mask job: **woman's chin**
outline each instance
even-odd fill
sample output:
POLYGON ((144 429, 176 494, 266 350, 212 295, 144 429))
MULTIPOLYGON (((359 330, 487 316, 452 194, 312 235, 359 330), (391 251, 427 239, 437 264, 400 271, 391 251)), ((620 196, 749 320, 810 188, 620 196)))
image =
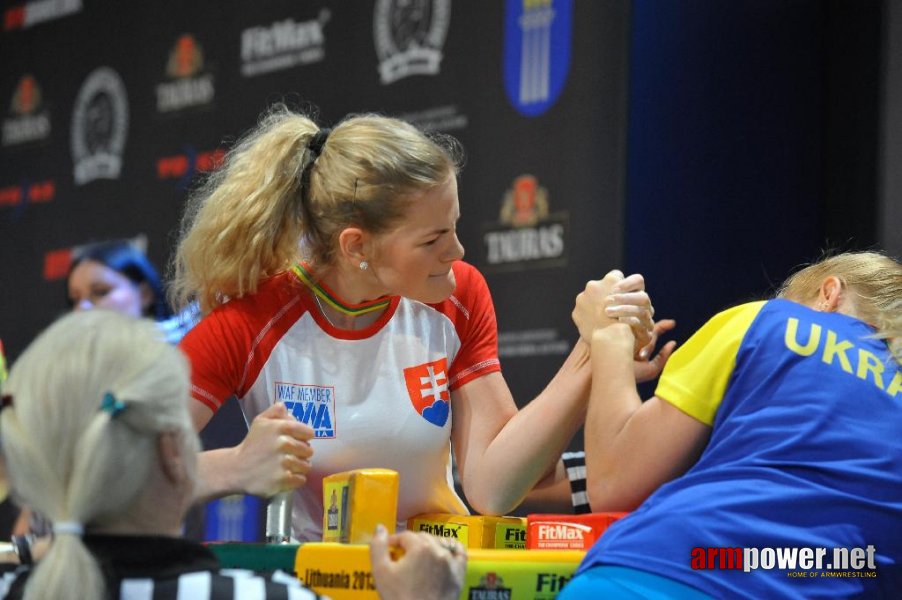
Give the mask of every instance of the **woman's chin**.
POLYGON ((448 273, 429 277, 427 284, 422 291, 421 297, 415 298, 420 301, 429 304, 434 304, 439 303, 449 298, 454 291, 456 286, 456 281, 453 272, 449 271, 448 273))

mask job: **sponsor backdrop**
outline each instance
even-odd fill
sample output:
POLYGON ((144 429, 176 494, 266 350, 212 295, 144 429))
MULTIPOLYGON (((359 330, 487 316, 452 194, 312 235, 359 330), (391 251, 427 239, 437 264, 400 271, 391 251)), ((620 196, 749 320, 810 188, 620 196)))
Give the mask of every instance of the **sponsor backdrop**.
POLYGON ((132 237, 161 268, 167 263, 186 195, 201 174, 215 166, 224 152, 274 101, 313 111, 324 126, 351 112, 373 111, 405 118, 425 129, 451 133, 463 142, 469 159, 461 178, 461 238, 468 256, 487 276, 499 313, 500 349, 506 375, 520 404, 529 400, 550 378, 577 336, 569 316, 573 299, 585 281, 621 263, 628 12, 627 1, 597 3, 566 0, 514 0, 486 3, 441 0, 356 2, 275 0, 254 3, 214 1, 134 3, 82 0, 31 0, 4 8, 0 37, 2 134, 0 149, 0 273, 0 333, 13 359, 42 327, 65 309, 65 278, 72 249, 93 240, 132 237))

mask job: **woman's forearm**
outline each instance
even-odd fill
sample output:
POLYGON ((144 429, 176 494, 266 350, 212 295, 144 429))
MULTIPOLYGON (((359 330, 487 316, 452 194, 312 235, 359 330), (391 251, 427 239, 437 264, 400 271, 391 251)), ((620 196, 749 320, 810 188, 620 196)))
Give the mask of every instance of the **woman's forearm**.
POLYGON ((476 509, 484 514, 504 514, 515 508, 532 489, 555 469, 563 452, 584 421, 590 383, 588 346, 579 341, 551 382, 535 399, 520 410, 500 429, 481 456, 467 473, 467 478, 464 482, 467 497, 476 509))
POLYGON ((239 488, 232 479, 236 466, 235 455, 236 448, 221 448, 213 450, 208 450, 198 454, 196 485, 194 496, 194 503, 207 502, 231 494, 245 492, 239 488))

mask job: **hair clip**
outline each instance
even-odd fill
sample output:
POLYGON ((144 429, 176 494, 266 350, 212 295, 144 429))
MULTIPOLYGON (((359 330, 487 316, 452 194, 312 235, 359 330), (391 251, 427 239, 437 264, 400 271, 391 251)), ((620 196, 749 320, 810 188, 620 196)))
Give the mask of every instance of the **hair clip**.
POLYGON ((13 396, 10 394, 3 394, 0 398, 0 410, 8 407, 12 407, 13 403, 13 396))
POLYGON ((99 409, 109 413, 111 419, 116 418, 121 412, 127 408, 126 404, 115 397, 111 392, 107 392, 104 396, 99 409))

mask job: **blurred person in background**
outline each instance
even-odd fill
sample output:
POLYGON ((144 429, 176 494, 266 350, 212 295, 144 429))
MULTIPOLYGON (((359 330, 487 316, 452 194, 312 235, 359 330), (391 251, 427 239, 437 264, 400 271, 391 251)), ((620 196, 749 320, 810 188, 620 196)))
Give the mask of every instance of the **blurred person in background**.
POLYGON ((159 274, 144 253, 129 241, 105 241, 84 246, 75 251, 67 279, 67 300, 71 310, 89 310, 95 308, 104 308, 134 317, 145 317, 155 321, 170 343, 176 344, 197 321, 198 317, 195 305, 189 305, 186 310, 174 315, 167 301, 166 296, 159 274))

